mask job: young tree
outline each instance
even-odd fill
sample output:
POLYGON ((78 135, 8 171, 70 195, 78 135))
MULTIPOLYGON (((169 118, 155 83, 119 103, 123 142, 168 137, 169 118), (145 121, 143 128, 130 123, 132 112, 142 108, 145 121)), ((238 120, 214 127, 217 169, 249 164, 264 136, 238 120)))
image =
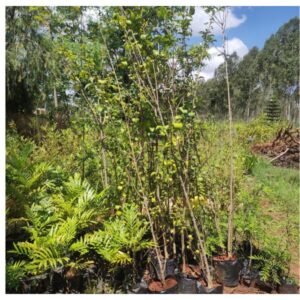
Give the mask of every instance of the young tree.
POLYGON ((224 59, 225 73, 225 78, 227 93, 228 114, 229 128, 229 136, 230 158, 230 172, 229 195, 228 218, 228 225, 227 248, 227 254, 230 259, 233 255, 233 232, 234 226, 233 222, 234 210, 234 169, 233 146, 233 137, 232 104, 232 100, 231 96, 229 75, 228 64, 228 46, 226 32, 227 24, 226 24, 228 12, 228 8, 226 7, 221 11, 217 12, 213 11, 213 19, 216 25, 220 28, 222 37, 222 49, 221 53, 224 59))

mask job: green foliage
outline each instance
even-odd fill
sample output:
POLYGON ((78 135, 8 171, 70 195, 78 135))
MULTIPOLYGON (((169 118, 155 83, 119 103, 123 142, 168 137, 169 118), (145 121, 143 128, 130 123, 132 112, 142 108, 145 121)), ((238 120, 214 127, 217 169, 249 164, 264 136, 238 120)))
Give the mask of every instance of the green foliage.
POLYGON ((22 265, 25 273, 34 275, 43 273, 47 271, 56 269, 59 267, 69 265, 76 266, 76 261, 73 260, 73 244, 82 233, 82 231, 91 225, 97 223, 97 218, 102 215, 103 207, 102 200, 104 193, 96 194, 95 192, 86 181, 82 181, 79 175, 77 173, 65 183, 63 188, 60 192, 43 199, 37 204, 33 204, 27 211, 28 224, 25 228, 30 236, 30 241, 20 242, 14 244, 14 250, 9 251, 26 259, 26 264, 22 265))
POLYGON ((153 246, 152 242, 145 239, 145 236, 149 229, 148 223, 142 219, 136 205, 132 204, 126 204, 122 210, 122 214, 109 221, 105 221, 103 224, 104 228, 96 232, 87 234, 85 236, 72 246, 72 250, 78 251, 82 254, 87 253, 89 248, 94 250, 101 256, 110 263, 124 265, 132 262, 132 255, 139 251, 153 246))
POLYGON ((284 233, 281 240, 286 249, 292 249, 293 247, 297 247, 299 239, 299 218, 297 208, 299 204, 299 174, 297 170, 281 168, 272 166, 271 164, 263 160, 259 160, 258 163, 254 169, 254 174, 258 182, 262 184, 265 197, 270 201, 271 205, 269 212, 280 218, 280 221, 274 220, 276 230, 279 230, 284 233))
POLYGON ((278 101, 276 101, 276 100, 272 98, 267 102, 265 110, 266 115, 266 119, 269 121, 278 121, 280 117, 280 107, 278 101))
POLYGON ((256 266, 260 272, 261 279, 266 282, 271 283, 274 287, 277 284, 281 284, 281 280, 287 273, 287 266, 290 259, 289 255, 285 252, 272 247, 268 248, 264 248, 263 254, 251 256, 256 266))
POLYGON ((257 157, 255 155, 251 154, 247 155, 246 154, 244 161, 245 166, 245 170, 248 174, 252 174, 253 172, 253 170, 257 162, 257 157))
POLYGON ((6 181, 7 191, 6 193, 9 200, 6 207, 9 209, 9 217, 19 217, 23 215, 26 206, 39 201, 43 197, 45 197, 51 190, 53 192, 55 181, 58 181, 61 176, 59 170, 55 170, 47 161, 39 162, 34 162, 33 156, 36 146, 33 142, 14 134, 8 136, 7 142, 6 165, 6 181))
POLYGON ((249 177, 244 183, 241 187, 239 192, 237 196, 237 212, 235 218, 236 230, 236 234, 237 240, 241 242, 246 241, 250 243, 252 247, 260 245, 264 242, 268 234, 267 235, 266 231, 268 227, 266 224, 268 219, 263 210, 261 206, 261 198, 263 197, 262 186, 256 183, 252 177, 249 177))
POLYGON ((10 293, 14 293, 13 292, 17 293, 21 291, 21 285, 22 279, 24 279, 26 275, 24 268, 24 265, 27 263, 24 261, 16 261, 18 262, 8 263, 6 266, 6 291, 10 293))
POLYGON ((251 121, 247 124, 240 122, 236 123, 235 126, 238 134, 239 142, 251 146, 255 144, 266 142, 272 140, 280 128, 284 127, 287 123, 283 121, 279 122, 267 122, 264 113, 257 118, 251 121))

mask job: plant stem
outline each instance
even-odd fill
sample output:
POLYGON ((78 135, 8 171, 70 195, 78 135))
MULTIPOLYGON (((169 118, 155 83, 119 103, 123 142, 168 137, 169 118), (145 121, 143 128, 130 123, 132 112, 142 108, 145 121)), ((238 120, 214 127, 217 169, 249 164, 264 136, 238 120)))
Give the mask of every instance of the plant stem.
POLYGON ((199 229, 197 225, 196 219, 193 211, 192 206, 190 202, 182 176, 183 175, 179 175, 180 180, 184 195, 185 200, 189 210, 192 220, 193 224, 199 244, 200 248, 200 251, 202 255, 207 278, 207 283, 209 288, 212 287, 212 280, 209 267, 206 253, 203 240, 202 240, 199 229))
POLYGON ((228 50, 227 52, 226 33, 226 21, 228 11, 226 7, 225 9, 223 22, 221 23, 222 33, 223 47, 223 51, 225 66, 225 75, 227 91, 228 110, 229 130, 229 135, 230 157, 230 201, 229 205, 228 224, 227 252, 229 258, 233 257, 232 256, 233 242, 233 225, 234 203, 233 189, 234 177, 234 172, 233 149, 233 135, 232 130, 233 132, 232 119, 232 105, 230 89, 229 77, 228 68, 227 56, 228 50))
POLYGON ((186 269, 186 263, 185 252, 185 248, 184 233, 184 229, 181 229, 181 245, 182 261, 183 265, 182 270, 184 273, 186 269))

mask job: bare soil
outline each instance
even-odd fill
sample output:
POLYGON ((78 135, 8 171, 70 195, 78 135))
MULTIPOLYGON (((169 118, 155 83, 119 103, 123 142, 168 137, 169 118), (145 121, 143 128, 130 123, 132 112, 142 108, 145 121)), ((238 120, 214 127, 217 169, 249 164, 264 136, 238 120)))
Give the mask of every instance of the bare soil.
POLYGON ((228 257, 230 256, 224 255, 221 255, 213 257, 213 260, 216 261, 235 261, 237 259, 236 256, 228 257))
POLYGON ((168 278, 165 280, 165 284, 163 286, 162 282, 158 281, 153 281, 149 283, 148 288, 151 292, 161 292, 165 290, 169 289, 177 285, 178 283, 176 279, 174 278, 168 278))
POLYGON ((226 294, 267 294, 266 292, 262 291, 259 289, 255 287, 248 287, 243 285, 239 285, 236 287, 224 287, 223 293, 226 294))

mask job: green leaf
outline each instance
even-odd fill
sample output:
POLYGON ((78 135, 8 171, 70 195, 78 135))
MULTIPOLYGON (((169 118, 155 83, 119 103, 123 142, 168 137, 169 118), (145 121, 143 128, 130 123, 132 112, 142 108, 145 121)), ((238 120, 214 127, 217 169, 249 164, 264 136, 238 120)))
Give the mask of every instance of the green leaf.
POLYGON ((182 129, 183 127, 183 123, 179 122, 173 122, 173 124, 172 124, 175 129, 182 129))

